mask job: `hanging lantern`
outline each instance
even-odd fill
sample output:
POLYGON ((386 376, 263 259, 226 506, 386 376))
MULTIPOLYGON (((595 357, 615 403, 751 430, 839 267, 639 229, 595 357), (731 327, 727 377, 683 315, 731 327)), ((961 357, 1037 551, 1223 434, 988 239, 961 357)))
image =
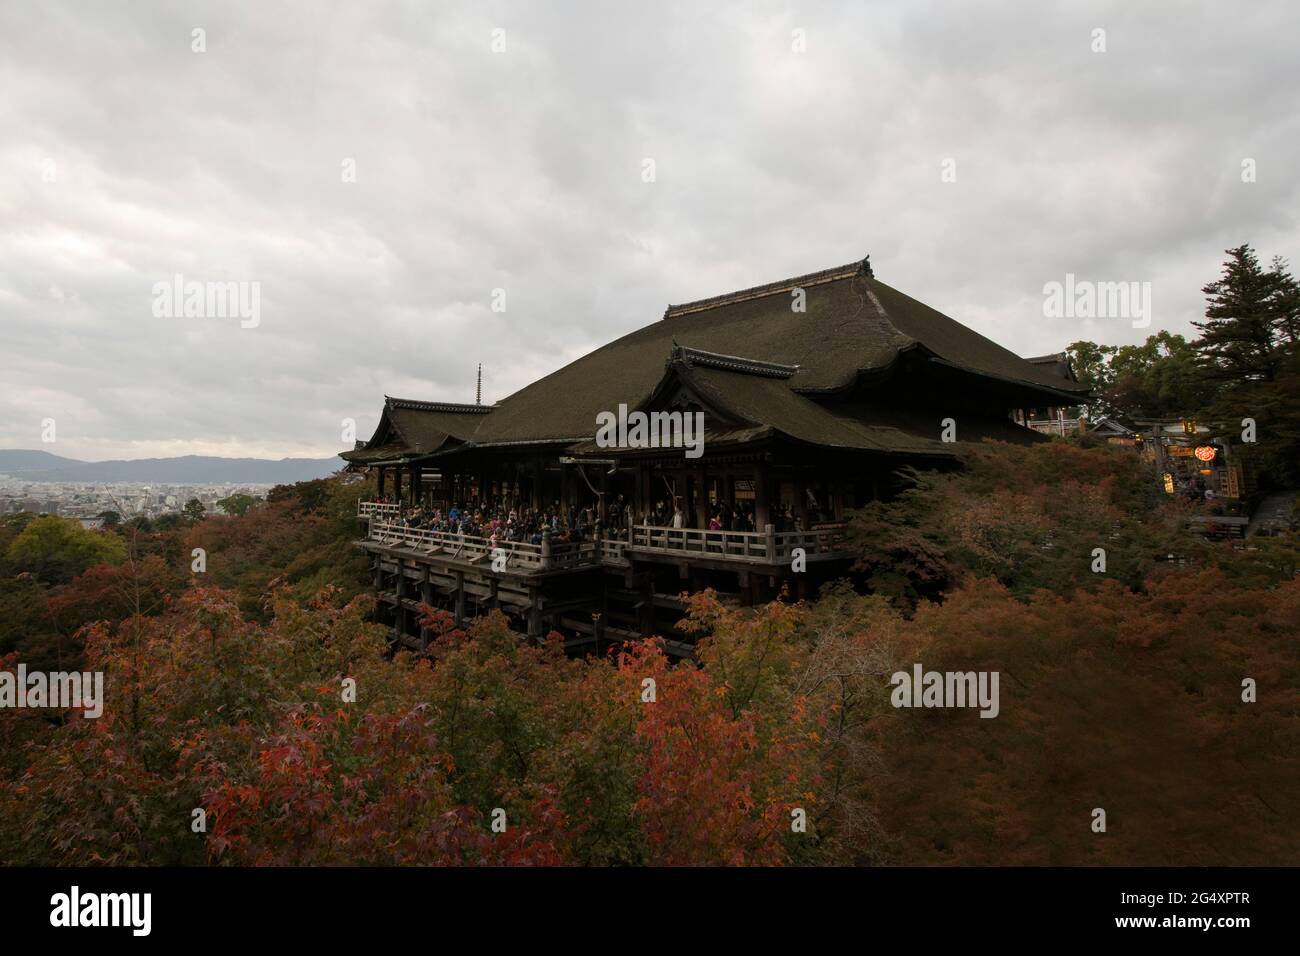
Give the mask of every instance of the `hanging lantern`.
POLYGON ((1175 492, 1173 474, 1166 472, 1163 476, 1164 489, 1166 493, 1172 494, 1175 492))

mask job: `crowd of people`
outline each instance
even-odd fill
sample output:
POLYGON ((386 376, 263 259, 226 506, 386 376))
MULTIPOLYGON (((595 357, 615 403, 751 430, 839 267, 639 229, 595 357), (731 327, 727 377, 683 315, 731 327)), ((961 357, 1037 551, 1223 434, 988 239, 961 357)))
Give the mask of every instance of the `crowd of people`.
MULTIPOLYGON (((403 528, 465 534, 502 542, 541 544, 544 534, 549 531, 552 543, 585 541, 600 533, 603 537, 629 539, 634 516, 630 506, 620 494, 608 504, 606 519, 602 522, 595 506, 565 508, 557 500, 548 509, 521 508, 505 501, 456 503, 444 508, 429 506, 405 507, 398 520, 403 528)), ((710 531, 758 532, 753 501, 728 503, 711 504, 706 527, 710 531)), ((660 498, 646 517, 646 522, 657 527, 684 528, 695 527, 681 503, 660 498)), ((802 530, 801 521, 788 504, 779 503, 772 508, 771 519, 776 532, 802 530)), ((390 504, 403 504, 390 495, 381 500, 390 504)))
MULTIPOLYGON (((616 503, 611 503, 606 522, 602 523, 595 509, 572 506, 565 509, 558 501, 546 509, 515 507, 498 501, 454 503, 446 508, 418 506, 403 510, 397 521, 404 528, 420 531, 438 531, 486 538, 494 545, 511 543, 540 545, 549 531, 551 544, 568 544, 589 540, 599 532, 604 537, 627 537, 628 530, 623 523, 625 511, 621 495, 616 503)), ((403 503, 390 496, 382 499, 387 503, 403 503)))

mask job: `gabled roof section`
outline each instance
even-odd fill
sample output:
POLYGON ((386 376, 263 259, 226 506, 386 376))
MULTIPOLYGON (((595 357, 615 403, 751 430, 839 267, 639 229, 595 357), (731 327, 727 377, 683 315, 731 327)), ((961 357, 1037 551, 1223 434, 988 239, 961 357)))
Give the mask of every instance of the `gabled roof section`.
MULTIPOLYGON (((795 368, 741 357, 674 347, 663 375, 648 399, 637 408, 642 411, 662 411, 682 390, 707 412, 705 445, 735 445, 778 437, 815 446, 852 451, 952 457, 957 453, 955 447, 890 426, 877 426, 841 416, 790 388, 795 368)), ((593 439, 586 439, 569 449, 575 455, 610 455, 611 449, 597 447, 593 439)), ((635 455, 646 450, 635 448, 622 450, 635 455)))
POLYGON ((703 404, 744 425, 764 426, 790 439, 824 447, 886 453, 902 453, 953 457, 956 449, 939 441, 917 436, 895 427, 871 425, 851 418, 838 416, 834 412, 792 389, 789 379, 753 371, 678 362, 669 372, 675 371, 681 381, 703 404))
POLYGON ((362 448, 342 453, 343 459, 359 463, 420 457, 469 440, 483 420, 492 410, 491 406, 422 401, 385 396, 385 405, 375 432, 362 448))
POLYGON ((1032 365, 1044 369, 1057 376, 1070 382, 1078 382, 1067 352, 1061 352, 1040 356, 1026 357, 1025 361, 1032 365))

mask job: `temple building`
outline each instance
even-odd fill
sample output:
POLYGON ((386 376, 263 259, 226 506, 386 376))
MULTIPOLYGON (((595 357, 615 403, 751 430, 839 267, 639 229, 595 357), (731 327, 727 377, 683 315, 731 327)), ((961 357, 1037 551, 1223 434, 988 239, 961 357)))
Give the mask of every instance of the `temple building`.
POLYGON ((380 597, 391 613, 395 640, 420 647, 427 638, 413 622, 419 602, 445 606, 461 620, 486 607, 502 608, 536 639, 554 628, 577 648, 669 629, 683 592, 710 586, 739 604, 766 600, 782 589, 801 595, 826 578, 843 574, 851 557, 843 542, 846 510, 895 493, 901 467, 954 468, 963 442, 1049 440, 1027 426, 1033 409, 1073 407, 1088 395, 1065 364, 1026 360, 875 278, 868 259, 840 267, 667 308, 663 316, 489 406, 387 398, 373 437, 341 455, 352 467, 377 473, 380 500, 359 505, 380 597), (538 543, 412 526, 403 515, 445 513, 459 511, 588 516, 585 535, 546 533, 538 543), (599 421, 638 414, 662 423, 698 423, 703 429, 683 443, 599 441, 599 421))

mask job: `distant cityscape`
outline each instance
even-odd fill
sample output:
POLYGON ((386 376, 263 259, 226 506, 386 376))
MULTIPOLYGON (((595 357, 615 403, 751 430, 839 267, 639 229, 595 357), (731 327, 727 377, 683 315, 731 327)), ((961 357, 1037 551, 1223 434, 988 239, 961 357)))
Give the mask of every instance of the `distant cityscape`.
POLYGON ((192 483, 86 482, 35 481, 0 474, 0 515, 27 512, 58 515, 78 519, 87 527, 99 526, 103 512, 116 512, 124 520, 140 517, 155 518, 168 514, 179 514, 190 500, 196 499, 202 503, 206 515, 224 514, 218 502, 239 493, 263 499, 273 485, 256 483, 192 483))

